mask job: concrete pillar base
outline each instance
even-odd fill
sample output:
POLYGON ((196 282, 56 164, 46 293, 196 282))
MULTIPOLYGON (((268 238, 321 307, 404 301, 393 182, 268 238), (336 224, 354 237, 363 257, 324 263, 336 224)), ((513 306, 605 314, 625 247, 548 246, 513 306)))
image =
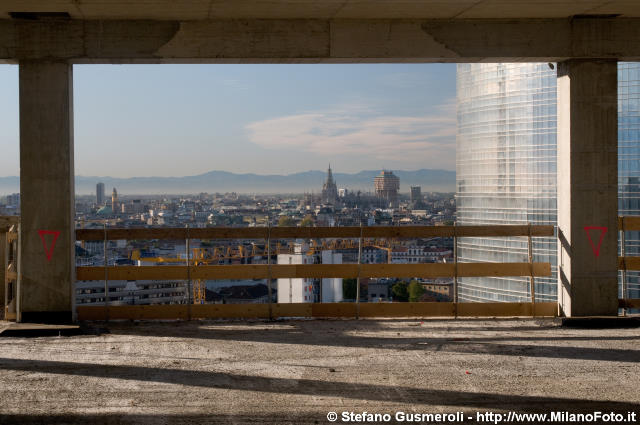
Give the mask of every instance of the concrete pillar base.
POLYGON ((74 322, 72 311, 68 311, 34 311, 22 312, 21 317, 21 322, 28 323, 35 323, 58 324, 66 324, 74 322))

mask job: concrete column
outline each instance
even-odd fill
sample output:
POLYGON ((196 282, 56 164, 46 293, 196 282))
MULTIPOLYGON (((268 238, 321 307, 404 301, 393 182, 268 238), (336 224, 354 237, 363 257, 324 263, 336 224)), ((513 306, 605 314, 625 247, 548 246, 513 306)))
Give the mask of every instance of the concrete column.
POLYGON ((561 310, 567 317, 578 316, 617 315, 618 305, 617 254, 617 62, 613 60, 570 60, 558 64, 558 92, 557 185, 559 253, 559 277, 558 298, 561 310))
POLYGON ((5 252, 6 236, 5 229, 0 223, 0 320, 4 318, 5 302, 5 283, 6 261, 5 252))
POLYGON ((72 65, 60 62, 20 62, 19 78, 20 114, 20 181, 21 203, 21 252, 22 280, 18 295, 22 321, 47 323, 71 321, 74 308, 75 257, 74 210, 74 171, 72 65))

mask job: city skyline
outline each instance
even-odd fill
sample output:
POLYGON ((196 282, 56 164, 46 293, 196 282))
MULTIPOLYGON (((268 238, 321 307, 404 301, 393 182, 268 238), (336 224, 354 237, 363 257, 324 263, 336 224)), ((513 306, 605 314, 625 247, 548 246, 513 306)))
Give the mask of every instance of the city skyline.
MULTIPOLYGON (((325 169, 328 162, 345 172, 355 172, 365 169, 455 169, 455 64, 391 64, 299 65, 78 65, 74 67, 75 175, 124 177, 197 175, 213 169, 241 173, 282 174, 325 169)), ((0 177, 19 174, 18 66, 0 66, 0 119, 4 134, 0 162, 0 177)))
MULTIPOLYGON (((126 194, 134 195, 149 194, 191 194, 203 192, 274 193, 284 193, 321 192, 323 183, 326 177, 326 170, 312 170, 284 175, 278 174, 238 174, 215 170, 201 175, 177 177, 159 177, 115 178, 107 176, 75 176, 75 191, 77 195, 95 194, 96 184, 103 183, 106 189, 116 186, 123 189, 126 194)), ((425 191, 444 192, 453 192, 455 188, 455 172, 446 170, 419 169, 421 170, 395 170, 401 178, 401 191, 408 192, 411 185, 421 185, 425 191)), ((339 171, 335 173, 340 187, 352 190, 361 190, 365 192, 374 190, 373 179, 381 170, 362 170, 356 173, 343 173, 339 171)), ((19 176, 0 177, 0 196, 19 192, 19 176)))

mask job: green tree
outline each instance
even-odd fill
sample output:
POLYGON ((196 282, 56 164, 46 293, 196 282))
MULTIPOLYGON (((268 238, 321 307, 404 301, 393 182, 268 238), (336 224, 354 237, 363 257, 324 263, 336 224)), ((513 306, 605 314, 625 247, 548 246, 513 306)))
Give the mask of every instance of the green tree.
POLYGON ((280 227, 288 227, 295 226, 296 224, 295 220, 291 217, 283 215, 279 218, 278 225, 280 227))
POLYGON ((393 285, 391 289, 394 301, 404 302, 408 301, 409 295, 408 291, 407 282, 403 281, 398 281, 393 285))
POLYGON ((343 279, 343 298, 346 299, 356 299, 357 293, 357 280, 353 278, 346 278, 348 279, 343 279))
POLYGON ((416 302, 420 301, 421 298, 425 291, 423 286, 418 282, 416 280, 412 280, 409 284, 408 289, 409 302, 416 302))
POLYGON ((306 215, 300 223, 300 226, 303 227, 309 227, 313 226, 314 222, 313 217, 310 215, 306 215))

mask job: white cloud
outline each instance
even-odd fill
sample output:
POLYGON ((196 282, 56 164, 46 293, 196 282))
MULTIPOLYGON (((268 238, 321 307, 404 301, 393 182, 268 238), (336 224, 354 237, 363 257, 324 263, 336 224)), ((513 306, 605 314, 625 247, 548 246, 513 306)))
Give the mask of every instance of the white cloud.
POLYGON ((455 142, 456 124, 455 101, 449 101, 437 108, 435 112, 429 115, 411 116, 377 115, 370 108, 367 112, 360 106, 341 106, 329 111, 312 112, 275 118, 251 123, 246 126, 251 142, 269 149, 288 149, 329 156, 340 155, 357 155, 364 158, 398 162, 411 166, 446 168, 453 168, 455 163, 455 142))
POLYGON ((237 90, 246 91, 250 89, 249 85, 245 82, 238 79, 225 79, 221 81, 223 85, 237 90))

